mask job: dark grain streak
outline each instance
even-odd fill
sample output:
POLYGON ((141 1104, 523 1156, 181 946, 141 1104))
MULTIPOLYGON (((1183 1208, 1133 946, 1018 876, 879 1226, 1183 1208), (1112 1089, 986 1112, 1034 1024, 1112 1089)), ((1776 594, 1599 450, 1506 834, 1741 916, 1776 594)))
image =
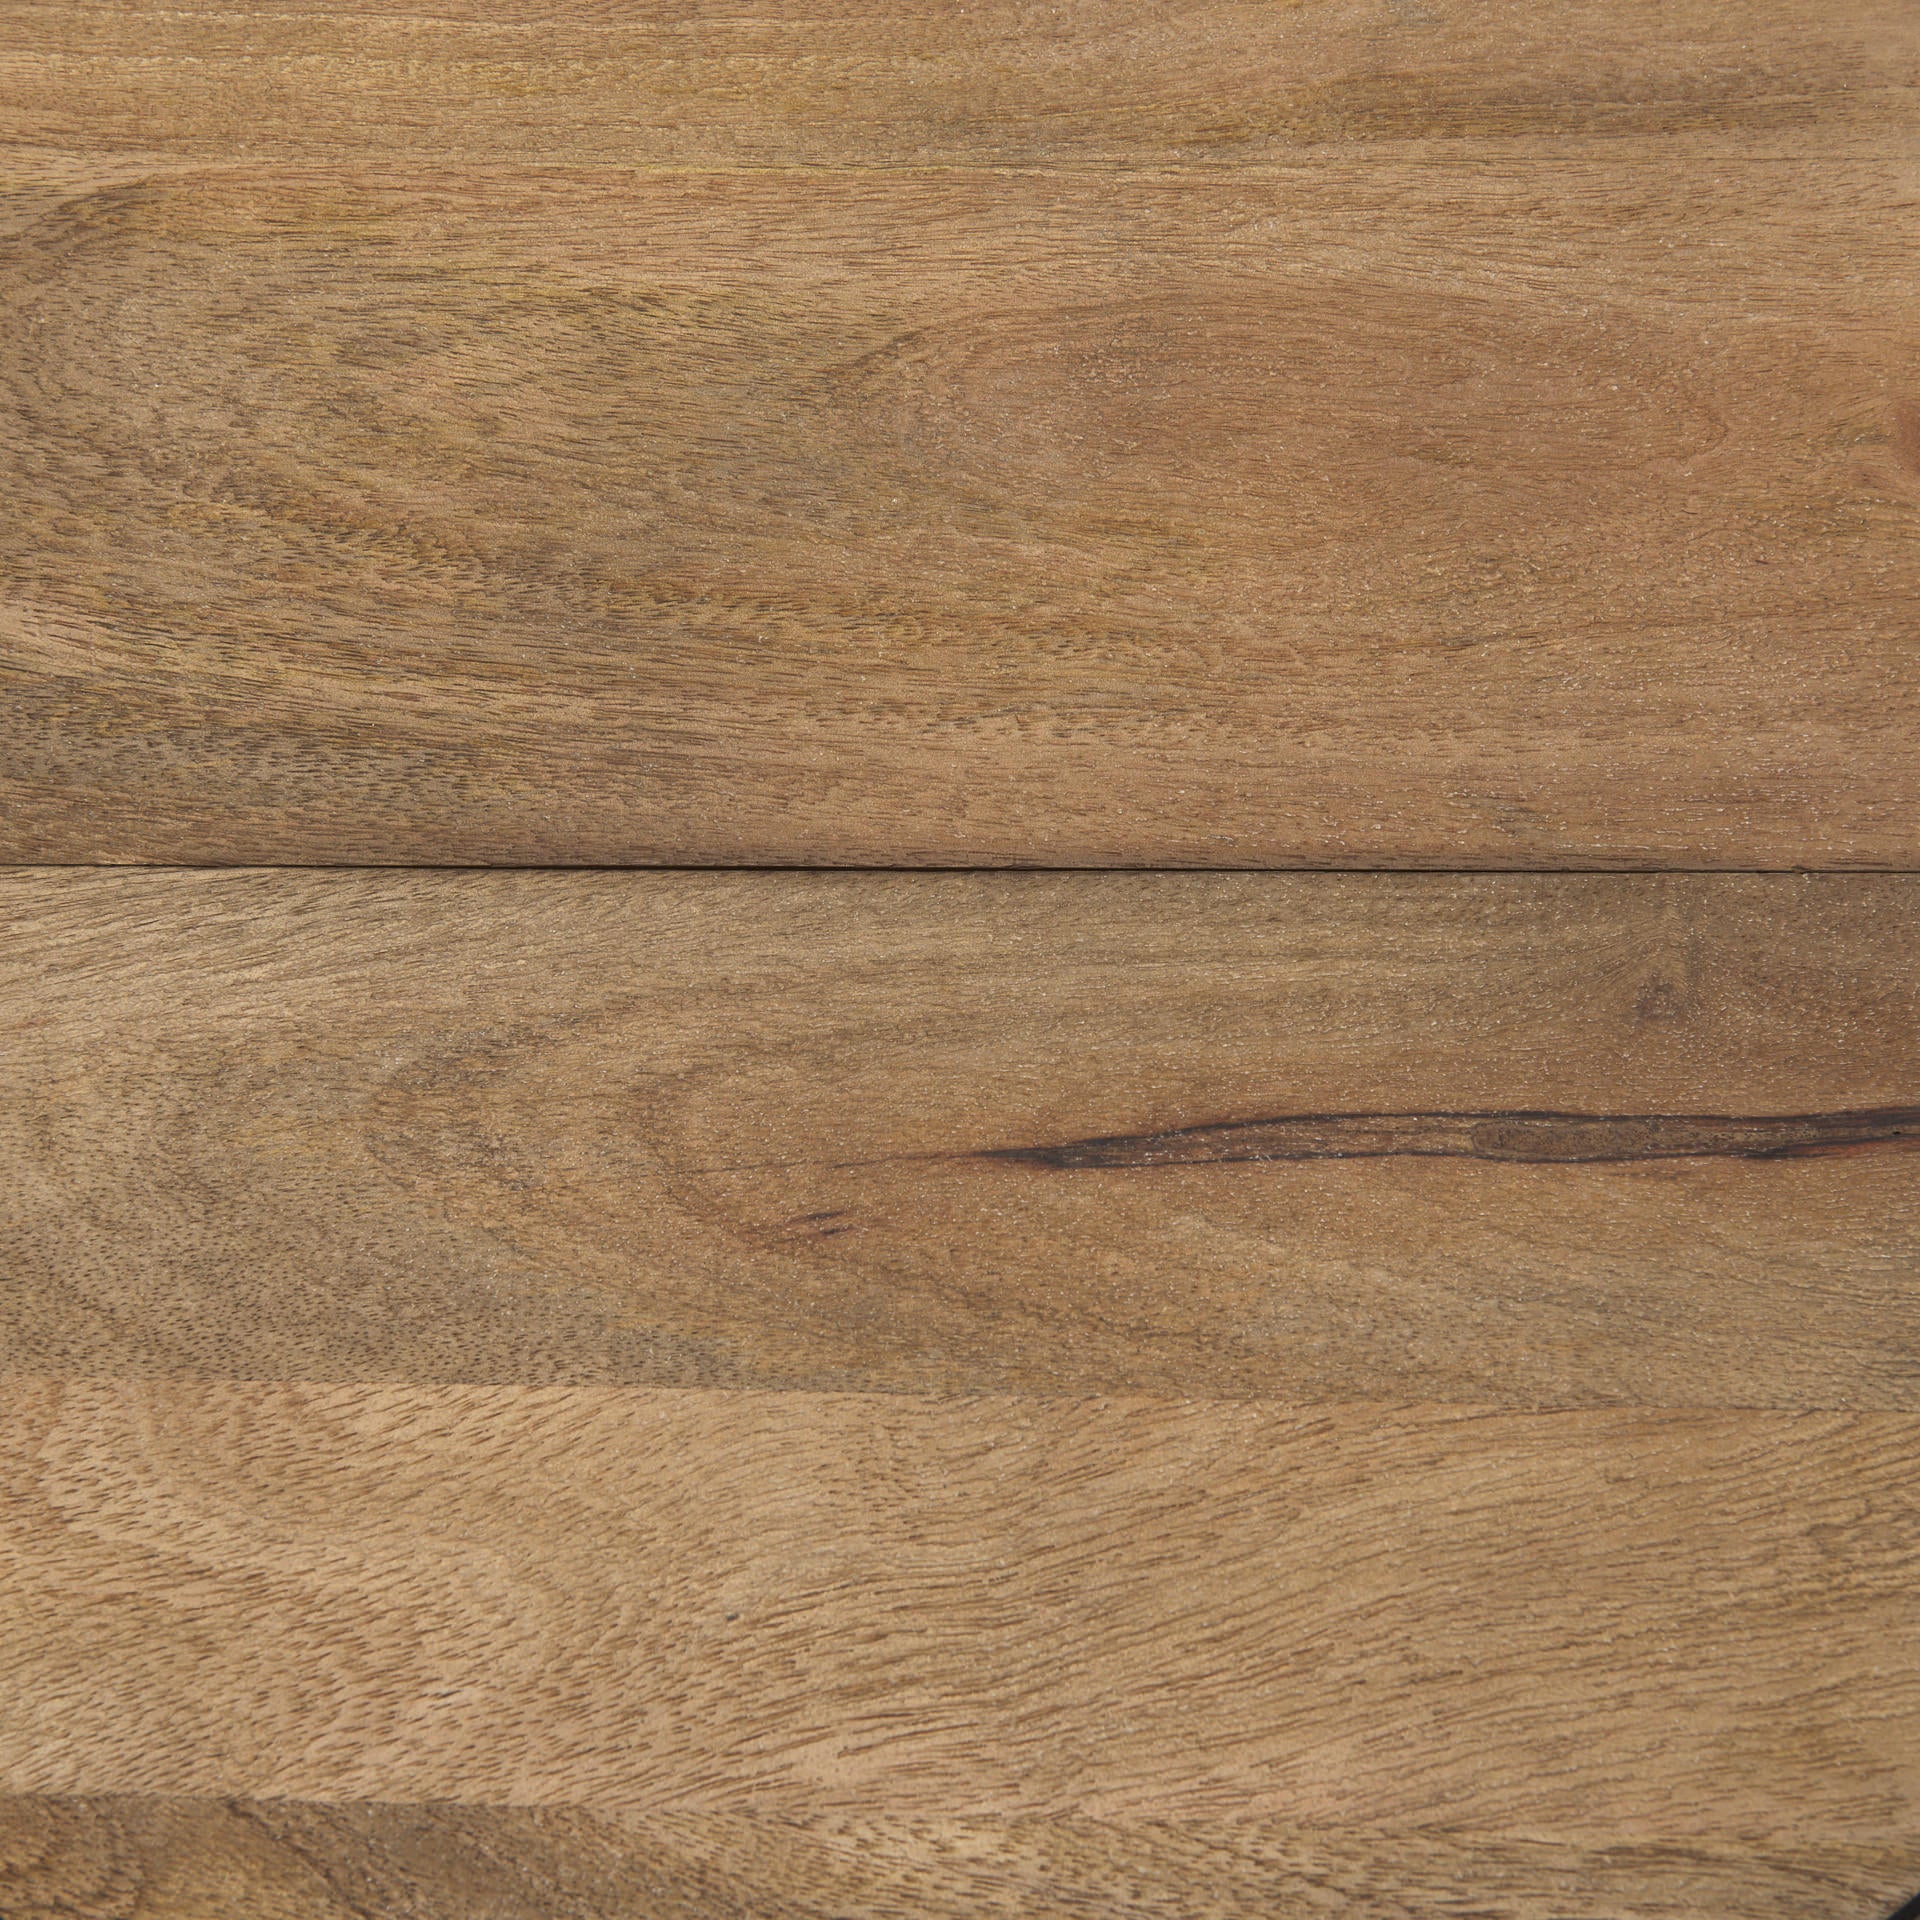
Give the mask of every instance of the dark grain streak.
POLYGON ((1610 1163, 1705 1157, 1752 1159, 1790 1158, 1920 1141, 1920 1105, 1795 1115, 1601 1115, 1540 1111, 1337 1114, 1285 1116, 1130 1135, 1097 1137, 1048 1146, 992 1150, 984 1157, 1068 1170, 1404 1156, 1449 1157, 1537 1164, 1610 1163))

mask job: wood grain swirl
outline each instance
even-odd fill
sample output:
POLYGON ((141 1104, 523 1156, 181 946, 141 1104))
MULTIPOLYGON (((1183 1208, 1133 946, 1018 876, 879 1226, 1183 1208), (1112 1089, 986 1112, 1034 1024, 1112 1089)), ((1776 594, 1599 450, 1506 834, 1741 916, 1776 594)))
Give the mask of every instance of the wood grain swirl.
POLYGON ((1910 1844, 1920 1785, 1915 1415, 1607 1410, 1541 1416, 1459 1408, 1295 1408, 1109 1399, 752 1394, 641 1390, 16 1381, 0 1424, 5 1576, 0 1582, 0 1785, 9 1791, 492 1802, 874 1818, 1264 1819, 1298 1825, 1478 1830, 1587 1845, 1910 1844))
POLYGON ((1901 877, 68 873, 0 876, 0 1353, 11 1371, 87 1374, 1277 1396, 1314 1401, 1404 1396, 1512 1404, 1920 1406, 1914 1099, 1920 1091, 1920 988, 1911 953, 1917 882, 1901 877))
POLYGON ((0 856, 29 861, 1762 867, 1911 865, 1920 473, 1911 457, 1913 209, 1891 164, 1838 158, 1701 173, 1641 149, 1527 169, 1401 156, 1230 174, 317 169, 280 160, 62 176, 0 242, 0 469, 11 506, 0 547, 0 856))

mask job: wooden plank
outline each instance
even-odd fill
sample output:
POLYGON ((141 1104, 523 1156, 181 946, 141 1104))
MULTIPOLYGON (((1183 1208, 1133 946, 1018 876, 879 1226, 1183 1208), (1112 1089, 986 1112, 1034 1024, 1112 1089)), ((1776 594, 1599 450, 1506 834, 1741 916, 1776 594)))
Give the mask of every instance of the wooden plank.
POLYGON ((1910 1846, 1920 1803, 1916 1415, 1275 1407, 1256 1404, 635 1390, 19 1381, 8 1390, 0 1439, 6 1518, 0 1602, 0 1789, 739 1810, 806 1815, 1232 1819, 1487 1830, 1603 1845, 1800 1839, 1910 1846))
POLYGON ((1894 876, 70 873, 0 875, 0 1351, 16 1373, 415 1380, 1424 1399, 1503 1403, 1920 1408, 1917 879, 1894 876))
POLYGON ((1466 1910, 1486 1920, 1693 1920, 1879 1920, 1920 1876, 1920 1855, 1910 1846, 1584 1846, 1497 1835, 1284 1827, 1271 1822, 1120 1823, 1093 1820, 784 1818, 706 1811, 627 1816, 582 1809, 368 1805, 120 1797, 18 1798, 0 1801, 0 1897, 9 1912, 79 1914, 98 1920, 358 1920, 374 1914, 441 1920, 742 1920, 767 1914, 846 1920, 975 1920, 1086 1912, 1126 1920, 1261 1920, 1301 1913, 1412 1920, 1466 1910))
MULTIPOLYGON (((309 164, 296 140, 221 159, 38 156, 1 245, 0 858, 45 862, 1895 867, 1919 865, 1920 390, 1914 131, 1849 143, 1823 121, 1811 143, 1703 150, 1675 138, 1397 143, 1234 168, 695 172, 522 164, 309 164)), ((114 32, 196 33, 208 16, 113 12, 114 32)), ((110 60, 102 83, 145 121, 147 95, 110 60)), ((1867 114, 1913 91, 1833 89, 1867 114)))
POLYGON ((224 160, 276 153, 310 164, 422 160, 499 163, 814 166, 1239 164, 1342 145, 1470 145, 1500 153, 1651 140, 1702 147, 1755 138, 1777 151, 1818 152, 1911 126, 1920 27, 1896 0, 1555 0, 1546 6, 1442 0, 1390 6, 1367 0, 1203 0, 1172 10, 1141 0, 994 0, 964 7, 776 0, 747 10, 712 0, 636 11, 587 0, 441 4, 425 16, 407 0, 340 0, 293 10, 260 0, 154 8, 9 2, 0 130, 40 151, 224 160))

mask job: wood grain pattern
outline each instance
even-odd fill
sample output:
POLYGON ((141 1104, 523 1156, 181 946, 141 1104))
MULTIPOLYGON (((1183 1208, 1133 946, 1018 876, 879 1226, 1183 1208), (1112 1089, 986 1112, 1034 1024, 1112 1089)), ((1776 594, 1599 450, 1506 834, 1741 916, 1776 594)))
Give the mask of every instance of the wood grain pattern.
POLYGON ((0 131, 33 152, 209 162, 279 154, 306 164, 421 162, 779 167, 1240 165, 1346 146, 1422 149, 1463 145, 1501 155, 1653 141, 1708 151, 1757 140, 1767 152, 1825 153, 1913 128, 1920 27, 1897 0, 1551 0, 1546 6, 1467 0, 1203 0, 1172 10, 1141 0, 1001 0, 933 7, 898 0, 771 0, 748 11, 713 0, 629 8, 594 0, 446 0, 426 14, 402 0, 329 0, 294 11, 259 0, 151 8, 9 0, 0 131))
POLYGON ((1452 1827, 1606 1845, 1795 1838, 1910 1846, 1920 1789, 1917 1416, 1613 1410, 1528 1415, 1485 1410, 636 1390, 15 1381, 0 1430, 6 1576, 0 1583, 0 1786, 9 1791, 465 1801, 884 1817, 1264 1818, 1313 1825, 1452 1827))
POLYGON ((1907 6, 1303 4, 1156 10, 1105 0, 1053 10, 979 9, 450 15, 19 8, 0 351, 0 858, 45 862, 251 862, 1898 867, 1916 865, 1920 464, 1914 146, 1920 30, 1907 6))
POLYGON ((1116 1920, 1270 1920, 1297 1915, 1349 1915, 1376 1920, 1879 1920, 1920 1875, 1920 1853, 1910 1846, 1804 1844, 1795 1848, 1572 1844, 1472 1834, 1291 1828, 1268 1822, 1117 1822, 1082 1819, 778 1817, 708 1811, 625 1815, 581 1809, 316 1804, 105 1797, 0 1799, 0 1908, 25 1920, 200 1920, 229 1915, 266 1920, 702 1920, 955 1920, 1100 1914, 1116 1920))
POLYGON ((1511 1403, 1920 1407, 1919 988, 1912 943, 1920 881, 1903 877, 66 873, 0 876, 0 1356, 16 1373, 1262 1395, 1314 1401, 1393 1396, 1511 1403))
POLYGON ((350 872, 358 867, 1920 868, 1920 15, 1907 0, 1146 0, 564 3, 0 0, 0 1914, 7 1920, 1268 1920, 1876 1920, 1920 1883, 1920 977, 1911 954, 1920 875, 350 872))

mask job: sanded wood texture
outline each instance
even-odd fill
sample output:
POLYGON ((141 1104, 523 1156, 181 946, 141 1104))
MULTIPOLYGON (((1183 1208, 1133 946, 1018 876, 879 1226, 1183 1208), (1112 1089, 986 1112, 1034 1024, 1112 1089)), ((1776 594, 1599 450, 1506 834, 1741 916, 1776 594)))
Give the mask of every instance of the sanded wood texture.
POLYGON ((1065 6, 319 9, 9 5, 0 75, 0 856, 37 861, 1899 867, 1919 858, 1917 142, 1920 23, 1911 6, 1326 0, 1175 8, 1084 0, 1065 6))
POLYGON ((0 1350, 15 1373, 1246 1395, 1313 1401, 1395 1396, 1520 1404, 1920 1408, 1920 981, 1912 946, 1920 880, 1896 876, 64 873, 0 875, 0 1350))
POLYGON ((1910 0, 754 0, 0 1, 0 1920, 1884 1920, 1920 1887, 1920 14, 1910 0))
POLYGON ((1078 1818, 792 1817, 696 1810, 635 1815, 582 1809, 326 1804, 106 1797, 0 1799, 0 1908, 32 1920, 194 1920, 243 1912, 249 1920, 366 1920, 369 1915, 445 1920, 968 1920, 978 1916, 1112 1916, 1114 1920, 1274 1920, 1279 1916, 1361 1913, 1389 1920, 1634 1920, 1847 1920, 1888 1910, 1920 1869, 1920 1849, 1869 1844, 1718 1848, 1692 1844, 1606 1846, 1429 1832, 1308 1828, 1263 1821, 1124 1823, 1078 1818))
POLYGON ((366 1920, 369 1915, 445 1920, 968 1920, 1110 1915, 1115 1920, 1253 1920, 1362 1913, 1385 1920, 1842 1920, 1886 1912, 1920 1871, 1920 1849, 1872 1844, 1582 1846, 1574 1843, 1418 1831, 1311 1828, 1266 1821, 1121 1823, 1083 1818, 793 1817, 687 1810, 639 1815, 579 1809, 331 1804, 102 1796, 0 1800, 0 1904, 32 1920, 198 1920, 239 1913, 251 1920, 366 1920))
POLYGON ((1796 1840, 1911 1845, 1920 1787, 1918 1415, 1354 1407, 1303 1411, 1223 1402, 550 1388, 15 1382, 0 1427, 6 1574, 0 1585, 0 1785, 11 1791, 466 1801, 820 1815, 1215 1820, 1477 1829, 1601 1845, 1796 1840))
POLYGON ((1341 149, 1464 148, 1519 162, 1592 147, 1819 157, 1914 129, 1920 26, 1901 0, 1559 0, 1529 6, 1514 0, 1203 0, 1172 10, 1145 0, 992 0, 958 6, 891 0, 770 0, 749 10, 711 0, 633 7, 606 0, 447 0, 427 13, 392 0, 335 0, 296 11, 262 4, 126 7, 61 0, 9 0, 0 130, 48 168, 69 155, 202 165, 279 154, 308 165, 465 163, 820 168, 936 166, 1242 166, 1341 149))

